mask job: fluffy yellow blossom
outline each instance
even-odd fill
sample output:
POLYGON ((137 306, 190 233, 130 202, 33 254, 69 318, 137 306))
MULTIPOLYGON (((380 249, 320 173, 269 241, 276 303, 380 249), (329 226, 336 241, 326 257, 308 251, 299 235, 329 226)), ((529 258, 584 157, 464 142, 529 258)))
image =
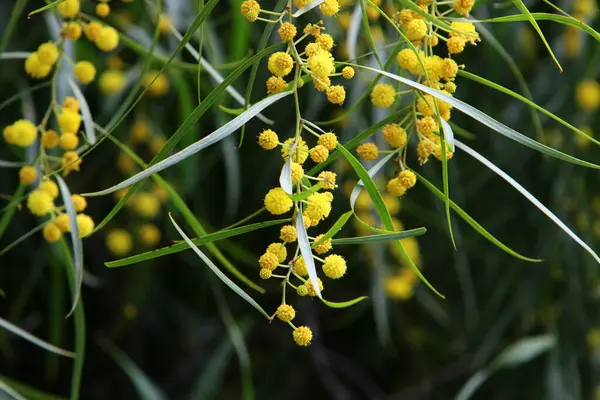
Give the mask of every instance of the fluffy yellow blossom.
POLYGON ((307 205, 305 211, 308 217, 310 218, 312 227, 320 221, 328 217, 331 211, 331 200, 333 199, 328 196, 328 193, 314 193, 308 197, 307 201, 307 205))
POLYGON ((282 304, 277 308, 276 313, 277 318, 284 322, 288 322, 293 320, 295 316, 295 312, 294 308, 290 305, 286 304, 282 304))
POLYGON ((37 51, 29 55, 25 62, 25 70, 27 74, 33 78, 38 79, 42 79, 48 76, 52 68, 52 65, 42 63, 39 58, 37 51))
POLYGON ((63 111, 58 114, 58 125, 60 129, 63 134, 68 133, 78 133, 81 123, 81 117, 79 113, 70 109, 63 109, 63 111))
POLYGON ((293 268, 293 272, 301 276, 306 276, 308 275, 308 271, 306 265, 302 256, 299 256, 295 261, 294 259, 293 268))
POLYGON ((390 276, 385 279, 384 288, 386 293, 390 298, 400 300, 407 300, 412 297, 413 292, 414 288, 414 283, 410 280, 406 279, 401 275, 393 275, 395 276, 390 276))
POLYGON ((318 36, 315 41, 323 50, 329 51, 333 48, 334 44, 334 41, 331 35, 323 33, 318 36))
POLYGON ((277 147, 279 142, 278 136, 274 131, 270 129, 265 129, 258 137, 258 142, 259 146, 266 150, 271 150, 277 147))
MULTIPOLYGON (((332 242, 330 238, 329 238, 313 247, 316 253, 321 255, 326 253, 327 252, 332 249, 332 242)), ((315 243, 319 242, 324 235, 322 234, 321 234, 316 237, 315 236, 314 243, 315 243)))
POLYGON ((278 262, 282 264, 285 260, 287 256, 287 250, 284 243, 271 243, 267 248, 266 252, 268 252, 274 254, 278 257, 278 262))
POLYGON ((85 214, 78 214, 76 218, 79 235, 81 238, 89 236, 92 232, 94 230, 95 224, 91 217, 85 214))
POLYGON ((596 111, 600 105, 600 83, 592 79, 589 79, 579 82, 577 86, 576 85, 575 96, 578 104, 581 109, 588 112, 596 111))
POLYGON ((304 176, 304 171, 303 166, 297 163, 293 162, 291 164, 291 176, 292 184, 297 184, 301 181, 304 176))
POLYGON ((454 7, 455 11, 459 14, 466 17, 469 13, 473 7, 475 3, 475 0, 455 0, 454 7))
POLYGON ((77 148, 79 141, 79 140, 76 134, 72 133, 65 133, 60 136, 60 145, 62 149, 67 150, 73 150, 77 148))
POLYGON ((3 130, 3 136, 5 141, 9 144, 14 144, 14 129, 13 125, 7 125, 3 130))
POLYGON ((389 108, 393 104, 395 100, 396 92, 393 86, 389 84, 381 83, 377 83, 373 89, 370 96, 372 104, 380 108, 389 108))
MULTIPOLYGON (((304 140, 300 138, 297 146, 292 158, 292 161, 301 164, 305 162, 309 155, 308 147, 304 140)), ((295 138, 288 138, 283 144, 281 151, 282 157, 286 162, 290 155, 290 151, 292 146, 295 141, 295 138)))
POLYGON ((329 133, 322 134, 318 139, 318 144, 324 146, 327 150, 332 151, 336 148, 338 142, 337 137, 333 132, 327 132, 329 133))
POLYGON ((340 8, 340 4, 339 4, 338 0, 326 0, 320 5, 320 9, 323 14, 327 16, 333 16, 337 14, 340 8))
POLYGON ((42 233, 45 240, 52 243, 57 241, 61 238, 62 234, 61 230, 53 223, 49 223, 44 226, 42 233))
POLYGON ((305 48, 305 53, 307 57, 309 57, 313 55, 322 50, 321 46, 317 43, 312 42, 308 44, 307 44, 305 48))
POLYGON ((454 36, 455 37, 450 37, 447 42, 447 48, 449 53, 452 54, 458 54, 462 52, 464 50, 466 42, 462 37, 454 36))
POLYGON ((71 18, 76 17, 80 10, 80 0, 66 0, 63 2, 59 3, 56 7, 57 12, 64 18, 71 18))
POLYGON ((59 55, 59 50, 54 42, 50 41, 51 42, 44 43, 39 46, 37 50, 38 59, 41 63, 49 65, 54 65, 58 59, 59 55))
POLYGON ((85 31, 84 31, 87 38, 91 41, 95 41, 98 37, 103 28, 103 25, 97 22, 89 22, 85 27, 85 31))
POLYGON ((29 185, 36 181, 37 173, 35 166, 27 165, 22 167, 19 171, 19 179, 21 184, 29 185))
POLYGON ((267 79, 266 85, 268 94, 275 94, 280 93, 285 89, 287 85, 286 81, 282 78, 277 76, 271 76, 271 77, 267 79))
POLYGON ((71 197, 72 202, 76 212, 81 212, 85 210, 87 206, 87 200, 82 196, 77 194, 73 194, 71 197))
POLYGON ((160 18, 159 19, 159 30, 162 35, 165 35, 169 33, 172 22, 170 16, 166 14, 161 14, 160 18))
POLYGON ((409 170, 404 170, 398 174, 398 178, 401 184, 407 189, 411 188, 416 184, 417 178, 414 172, 409 170))
POLYGON ((53 148, 57 146, 59 142, 59 136, 57 132, 53 130, 48 130, 42 133, 42 144, 44 148, 49 149, 53 148))
POLYGON ((105 18, 109 15, 111 10, 109 5, 106 3, 98 3, 96 6, 95 11, 97 16, 101 18, 105 18))
POLYGON ((66 96, 63 102, 62 106, 63 110, 67 109, 78 113, 80 109, 80 104, 78 100, 74 97, 70 96, 66 96))
POLYGON ((79 23, 75 22, 65 22, 62 27, 61 30, 61 35, 68 39, 73 40, 77 40, 81 37, 82 31, 81 25, 79 23))
POLYGON ((317 163, 319 163, 324 162, 327 158, 329 154, 328 150, 323 146, 321 145, 317 145, 310 150, 310 156, 313 161, 317 163))
POLYGON ((299 285, 296 291, 297 295, 302 297, 308 295, 308 290, 306 286, 304 285, 299 285))
POLYGON ((274 254, 270 252, 265 252, 259 259, 259 264, 261 268, 262 269, 273 270, 277 268, 278 262, 278 257, 274 254))
POLYGON ((340 85, 334 85, 326 89, 327 100, 333 104, 341 105, 344 103, 346 96, 346 92, 344 87, 340 85))
POLYGON ((281 228, 280 233, 280 238, 282 241, 287 243, 294 242, 297 240, 297 233, 296 228, 292 225, 286 225, 281 228))
POLYGON ((259 272, 259 274, 260 278, 265 280, 271 278, 272 274, 272 270, 265 268, 261 268, 259 272))
POLYGON ((313 84, 316 90, 320 91, 321 92, 326 92, 330 86, 331 84, 330 77, 318 78, 315 77, 313 80, 313 84))
POLYGON ((43 191, 47 193, 53 200, 57 198, 60 192, 59 191, 58 185, 53 181, 49 179, 44 179, 40 184, 38 189, 43 191))
POLYGON ((442 60, 440 71, 440 77, 447 80, 454 80, 458 72, 459 67, 458 66, 456 62, 450 58, 446 58, 442 60))
MULTIPOLYGON (((293 332, 293 338, 297 345, 302 346, 309 346, 313 336, 310 328, 306 326, 301 326, 296 328, 295 328, 293 332)), ((295 2, 300 0, 294 0, 295 2)))
POLYGON ((11 132, 11 143, 21 147, 27 147, 33 144, 37 138, 38 134, 37 127, 30 121, 22 119, 17 121, 12 125, 11 132))
MULTIPOLYGON (((317 295, 311 279, 307 279, 305 283, 305 285, 307 290, 307 294, 312 297, 314 297, 317 295)), ((323 284, 320 278, 317 278, 317 283, 319 288, 321 292, 324 290, 323 284)))
POLYGON ((312 0, 294 0, 294 4, 297 8, 301 8, 309 4, 312 0))
POLYGON ((340 278, 345 274, 347 269, 346 262, 343 257, 334 254, 326 257, 322 268, 326 276, 332 279, 336 279, 340 278))
POLYGON ((292 41, 296 35, 297 33, 297 29, 292 23, 286 22, 280 26, 278 32, 282 41, 286 42, 288 41, 292 41))
POLYGON ((407 142, 407 134, 405 130, 401 126, 397 124, 389 124, 382 128, 383 137, 386 142, 391 146, 395 148, 400 148, 404 146, 407 142))
POLYGON ((377 146, 373 143, 368 142, 370 143, 365 143, 357 147, 357 153, 360 158, 366 161, 371 161, 376 159, 379 155, 379 150, 377 146))
POLYGON ((152 218, 156 216, 160 211, 160 203, 157 197, 153 193, 145 192, 143 193, 139 193, 134 196, 133 206, 135 211, 141 216, 147 218, 152 218))
POLYGON ((289 197, 282 188, 278 187, 270 190, 265 197, 264 204, 268 212, 274 215, 279 215, 283 214, 287 212, 291 209, 293 205, 293 201, 289 197))
POLYGON ((425 136, 431 140, 439 140, 439 136, 433 134, 436 133, 439 129, 438 125, 434 118, 430 116, 419 119, 417 119, 415 125, 418 131, 425 136))
POLYGON ((106 237, 105 242, 107 248, 111 254, 117 257, 121 257, 125 256, 130 253, 133 247, 133 240, 131 235, 126 229, 116 228, 118 229, 113 229, 108 232, 106 237))
POLYGON ((99 31, 94 41, 97 47, 101 50, 105 52, 112 51, 118 46, 119 42, 119 34, 117 30, 109 26, 105 26, 99 31))
POLYGON ((283 77, 287 75, 292 71, 294 64, 292 57, 288 54, 284 52, 276 52, 269 57, 268 62, 268 68, 270 72, 274 75, 279 77, 283 77))
POLYGON ((318 175, 318 179, 320 179, 323 184, 323 188, 326 190, 333 190, 337 187, 336 182, 336 174, 330 171, 323 171, 318 175))
POLYGON ((70 232, 71 229, 69 216, 65 213, 60 213, 53 221, 53 223, 63 232, 70 232))
POLYGON ((169 81, 167 77, 164 73, 159 75, 159 71, 151 71, 146 73, 142 79, 142 83, 147 89, 147 94, 151 96, 156 97, 164 96, 167 92, 169 88, 169 81))
POLYGON ((52 197, 48 193, 43 190, 39 189, 34 189, 29 195, 27 201, 27 206, 31 213, 37 216, 42 216, 50 212, 54 209, 54 205, 52 197))
POLYGON ((323 50, 319 50, 313 54, 308 57, 307 61, 307 65, 310 70, 312 74, 318 78, 323 78, 329 76, 335 72, 334 60, 332 55, 327 51, 323 50))
POLYGON ((387 192, 395 196, 403 196, 406 191, 406 187, 402 185, 401 181, 397 178, 393 178, 387 182, 387 192))
POLYGON ((449 34, 450 37, 459 37, 470 43, 474 45, 479 40, 479 36, 473 23, 467 22, 452 22, 450 26, 452 30, 449 34))
POLYGON ((406 28, 406 36, 409 40, 413 41, 417 41, 423 38, 427 33, 427 26, 424 20, 420 19, 414 19, 409 22, 406 28))
POLYGON ((111 95, 119 93, 124 87, 126 82, 125 76, 123 72, 118 70, 107 70, 100 75, 98 84, 101 92, 106 95, 111 95))
POLYGON ((247 0, 242 3, 240 11, 243 16, 250 22, 256 21, 261 9, 259 3, 254 0, 247 0))
POLYGON ((351 79, 353 78, 355 74, 355 71, 352 67, 348 66, 347 66, 342 69, 342 77, 346 79, 351 79))
POLYGON ((91 62, 87 61, 80 61, 75 64, 74 69, 74 74, 77 79, 82 83, 87 84, 93 81, 95 77, 96 73, 96 68, 91 62))
POLYGON ((139 228, 138 233, 139 239, 142 244, 149 247, 154 246, 160 241, 162 235, 159 229, 156 225, 152 224, 144 224, 139 228))

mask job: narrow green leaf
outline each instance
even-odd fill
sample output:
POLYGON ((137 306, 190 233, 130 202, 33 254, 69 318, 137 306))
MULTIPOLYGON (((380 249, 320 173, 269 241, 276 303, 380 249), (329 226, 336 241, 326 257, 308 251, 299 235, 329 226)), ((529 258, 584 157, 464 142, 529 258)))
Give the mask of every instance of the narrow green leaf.
POLYGON ((246 110, 242 107, 243 108, 230 108, 222 105, 218 105, 219 109, 229 115, 236 116, 237 116, 243 113, 246 110))
MULTIPOLYGON (((476 221, 471 217, 461 208, 451 200, 450 204, 451 208, 466 222, 485 238, 492 243, 507 253, 522 260, 530 262, 540 262, 543 260, 526 257, 520 254, 510 248, 501 242, 492 235, 476 221)), ((422 176, 417 173, 417 176, 420 182, 424 184, 433 194, 441 200, 443 200, 443 193, 439 190, 431 183, 422 176)))
POLYGON ((368 296, 361 296, 354 299, 343 302, 334 302, 323 299, 321 299, 322 302, 329 307, 338 309, 347 308, 352 306, 364 300, 368 299, 368 296))
POLYGON ((316 183, 318 184, 312 186, 311 188, 307 190, 303 190, 300 194, 288 194, 289 197, 294 201, 301 201, 306 199, 311 195, 317 192, 324 187, 322 183, 316 183))
POLYGON ((363 236, 358 237, 342 238, 332 239, 332 244, 337 245, 350 245, 383 241, 388 241, 404 239, 404 238, 420 236, 426 233, 426 228, 423 227, 404 231, 390 234, 383 234, 363 236))
POLYGON ((24 397, 28 400, 67 400, 63 397, 62 397, 46 393, 26 385, 20 382, 5 376, 0 375, 0 380, 24 397))
MULTIPOLYGON (((338 143, 337 148, 344 156, 348 161, 359 177, 362 181, 384 226, 390 231, 394 231, 392 220, 388 210, 375 184, 362 164, 342 145, 338 143)), ((410 258, 399 241, 393 242, 402 255, 407 261, 415 273, 434 293, 443 298, 445 297, 433 287, 410 258)))
POLYGON ((29 13, 28 15, 28 19, 29 18, 33 15, 40 13, 49 9, 55 8, 58 5, 62 3, 67 0, 56 0, 52 2, 29 13))
POLYGON ((176 229, 181 236, 189 246, 201 259, 218 278, 243 299, 246 301, 268 319, 270 319, 270 317, 262 307, 240 287, 219 270, 217 266, 202 252, 193 243, 177 224, 169 213, 169 218, 176 229))
POLYGON ((19 393, 6 383, 0 378, 0 392, 2 392, 9 396, 9 398, 11 398, 17 400, 27 400, 27 399, 19 394, 19 393))
POLYGON ((43 349, 62 356, 74 358, 75 357, 75 353, 58 347, 51 344, 40 339, 35 336, 4 319, 0 317, 0 327, 18 336, 43 349))
MULTIPOLYGON (((197 238, 191 239, 194 245, 199 246, 243 234, 273 226, 289 222, 289 219, 280 219, 278 220, 268 221, 220 231, 197 238)), ((152 259, 179 252, 189 249, 189 245, 183 241, 173 245, 153 250, 114 261, 106 262, 105 265, 110 268, 120 267, 128 265, 135 264, 152 259)))
POLYGON ((350 218, 353 214, 353 211, 348 211, 340 216, 331 228, 318 240, 314 242, 311 246, 313 248, 317 246, 327 240, 331 238, 340 231, 350 218))

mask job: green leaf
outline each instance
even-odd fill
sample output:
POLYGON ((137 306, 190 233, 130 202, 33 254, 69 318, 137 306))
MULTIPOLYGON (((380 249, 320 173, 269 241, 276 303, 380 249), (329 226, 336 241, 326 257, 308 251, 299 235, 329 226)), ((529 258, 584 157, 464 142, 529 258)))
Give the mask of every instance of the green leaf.
POLYGON ((30 400, 67 400, 63 397, 57 396, 40 391, 8 377, 0 375, 0 381, 4 382, 4 384, 9 386, 15 391, 22 395, 25 399, 30 400))
MULTIPOLYGON (((323 184, 321 182, 314 185, 309 189, 308 190, 304 190, 299 194, 288 194, 289 198, 293 200, 294 201, 301 201, 306 199, 313 194, 317 192, 321 189, 323 188, 323 184)), ((288 160, 292 159, 290 157, 288 160)))
POLYGON ((20 337, 41 348, 45 350, 62 356, 74 358, 75 357, 75 353, 58 347, 51 344, 40 339, 26 331, 6 320, 0 317, 0 327, 20 337))
MULTIPOLYGON (((492 235, 476 221, 465 212, 465 211, 452 201, 450 203, 451 208, 466 222, 485 238, 492 243, 507 253, 522 260, 530 262, 540 262, 543 260, 526 257, 520 254, 510 248, 501 242, 492 235)), ((424 184, 433 194, 441 200, 443 200, 443 193, 440 191, 431 183, 422 176, 417 173, 417 176, 420 182, 424 184)))
POLYGON ((552 50, 535 19, 525 5, 522 0, 513 0, 513 4, 525 15, 530 23, 534 28, 542 40, 542 41, 556 64, 561 72, 563 72, 562 67, 556 58, 552 50))
POLYGON ((270 319, 270 317, 262 307, 242 289, 224 274, 218 268, 207 256, 196 247, 190 239, 181 229, 174 220, 172 216, 169 213, 169 217, 172 223, 178 232, 189 246, 201 259, 218 278, 243 299, 246 301, 268 319, 270 319))
MULTIPOLYGON (((291 221, 288 219, 278 219, 280 220, 267 221, 230 229, 223 230, 197 238, 191 239, 194 245, 199 246, 232 237, 273 226, 282 224, 291 221)), ((173 245, 153 250, 114 261, 106 262, 105 266, 112 268, 134 264, 183 251, 189 249, 189 245, 185 242, 180 242, 173 245)))
POLYGON ((383 241, 388 241, 404 239, 409 237, 413 237, 420 236, 426 233, 426 228, 423 227, 389 234, 381 234, 364 236, 356 237, 344 238, 332 239, 332 244, 337 245, 350 245, 383 241))
POLYGON ((364 300, 368 299, 368 296, 361 296, 354 299, 343 302, 334 302, 323 299, 321 299, 322 302, 329 307, 338 309, 347 308, 352 306, 364 300))
POLYGON ((227 107, 222 105, 218 105, 219 109, 227 114, 234 116, 237 116, 243 113, 246 110, 243 108, 237 108, 235 109, 227 107))
POLYGON ((26 398, 22 396, 16 391, 1 379, 0 380, 0 392, 2 392, 9 396, 11 398, 17 400, 27 400, 26 398))
MULTIPOLYGON (((344 156, 346 158, 361 180, 371 199, 375 208, 385 227, 390 231, 394 231, 392 220, 388 210, 375 184, 362 164, 342 145, 338 143, 337 148, 344 156)), ((443 298, 445 297, 433 287, 410 258, 399 241, 393 242, 402 255, 407 261, 415 273, 434 293, 443 298)))
POLYGON ((353 211, 348 211, 340 216, 334 224, 319 240, 313 242, 311 246, 313 248, 319 245, 328 239, 332 238, 336 234, 340 231, 350 218, 353 214, 353 211))
POLYGON ((62 3, 67 0, 56 0, 52 2, 29 13, 28 15, 28 19, 29 18, 33 15, 40 13, 49 9, 55 8, 58 5, 62 3))

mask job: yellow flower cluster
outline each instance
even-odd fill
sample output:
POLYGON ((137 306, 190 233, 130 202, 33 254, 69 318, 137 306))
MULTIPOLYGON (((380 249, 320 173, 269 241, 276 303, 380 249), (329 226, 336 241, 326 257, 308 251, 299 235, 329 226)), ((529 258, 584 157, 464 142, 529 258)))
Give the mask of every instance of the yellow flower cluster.
POLYGON ((59 49, 54 42, 46 42, 48 43, 41 44, 36 51, 30 54, 25 61, 25 70, 27 74, 36 79, 43 79, 49 75, 53 67, 59 59, 60 55, 59 49))

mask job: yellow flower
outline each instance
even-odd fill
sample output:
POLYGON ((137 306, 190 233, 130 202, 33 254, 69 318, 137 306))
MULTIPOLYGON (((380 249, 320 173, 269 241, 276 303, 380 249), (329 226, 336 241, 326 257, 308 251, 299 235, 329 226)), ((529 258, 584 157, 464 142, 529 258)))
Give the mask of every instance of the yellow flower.
POLYGON ((242 3, 240 11, 243 16, 250 22, 256 21, 261 9, 259 3, 254 0, 247 0, 242 3))
POLYGON ((307 215, 311 221, 311 225, 314 226, 318 224, 318 222, 328 217, 331 211, 331 200, 327 193, 314 193, 307 198, 307 205, 305 211, 307 215))
MULTIPOLYGON (((327 252, 332 249, 332 243, 331 238, 329 238, 324 241, 313 247, 316 253, 321 255, 326 253, 327 252)), ((316 237, 315 236, 314 243, 315 243, 319 242, 324 235, 322 234, 321 234, 316 237)))
POLYGON ((330 86, 331 82, 329 77, 326 77, 322 78, 314 78, 312 82, 316 90, 320 91, 321 92, 326 92, 330 86))
POLYGON ((98 37, 103 28, 103 25, 97 22, 91 22, 85 26, 85 34, 87 38, 91 41, 95 41, 98 37))
POLYGON ((131 236, 129 232, 124 229, 117 228, 112 230, 108 232, 106 237, 105 242, 107 248, 111 254, 117 257, 122 257, 130 253, 133 247, 133 241, 131 236))
MULTIPOLYGON (((311 279, 307 279, 305 283, 306 289, 307 287, 307 292, 309 296, 314 297, 317 295, 311 279)), ((320 278, 317 278, 318 287, 321 292, 324 290, 323 284, 320 278)))
POLYGON ((30 121, 21 119, 17 121, 12 125, 11 132, 11 139, 12 143, 18 146, 23 147, 27 147, 33 144, 37 138, 38 134, 37 127, 30 121))
POLYGON ((378 83, 374 87, 370 96, 372 104, 380 108, 389 108, 393 104, 395 100, 396 92, 393 86, 389 84, 382 83, 378 83))
POLYGON ((81 123, 81 117, 79 113, 70 109, 64 109, 58 116, 58 124, 63 134, 70 133, 76 134, 79 130, 81 123))
POLYGON ((60 145, 62 149, 67 150, 73 150, 78 147, 79 140, 75 133, 64 133, 60 138, 60 145))
POLYGON ((339 12, 340 6, 338 0, 326 0, 320 5, 320 9, 323 14, 327 16, 333 16, 339 12))
POLYGON ((324 263, 322 269, 326 276, 332 279, 337 279, 342 277, 346 272, 347 268, 345 260, 341 256, 333 254, 329 256, 324 259, 324 263))
POLYGON ((313 1, 311 0, 294 0, 294 4, 297 8, 301 8, 307 5, 313 1))
POLYGON ((42 216, 50 212, 54 209, 54 205, 52 197, 48 193, 43 190, 39 189, 34 189, 29 195, 27 201, 27 206, 31 213, 37 216, 42 216))
POLYGON ((265 280, 271 278, 272 274, 272 270, 265 268, 261 268, 259 272, 259 274, 260 278, 265 280))
POLYGON ((21 184, 25 184, 27 185, 32 183, 35 182, 37 176, 37 172, 35 167, 33 166, 27 165, 22 167, 19 171, 19 179, 21 184))
POLYGON ((49 223, 44 226, 42 233, 45 240, 49 242, 55 242, 59 240, 61 238, 62 234, 61 230, 53 223, 49 223))
POLYGON ((414 19, 408 23, 406 30, 406 37, 412 41, 416 41, 422 39, 427 33, 427 26, 424 20, 420 19, 414 19))
POLYGON ((459 14, 466 17, 474 6, 475 0, 455 0, 454 7, 455 11, 459 14))
POLYGON ((282 241, 287 243, 294 242, 297 240, 297 233, 296 228, 292 225, 286 225, 281 228, 280 233, 280 238, 282 241))
MULTIPOLYGON (((301 326, 296 328, 295 328, 293 332, 293 338, 297 345, 302 346, 309 346, 313 336, 310 328, 306 326, 301 326)), ((295 2, 300 0, 294 0, 295 2)))
POLYGON ((317 145, 310 150, 310 156, 313 161, 317 163, 325 162, 329 154, 328 149, 321 145, 317 145))
POLYGON ((334 44, 334 41, 331 35, 327 34, 321 34, 316 38, 315 43, 316 43, 324 50, 329 51, 333 48, 334 44))
POLYGON ((60 213, 53 221, 53 222, 61 231, 62 232, 70 232, 71 229, 69 216, 65 213, 60 213))
POLYGON ((54 65, 58 59, 59 53, 57 46, 54 42, 50 41, 39 46, 37 50, 38 60, 43 64, 54 65))
POLYGON ((98 33, 94 40, 97 47, 101 50, 106 52, 114 50, 118 46, 119 42, 119 34, 117 30, 112 27, 108 26, 104 26, 98 33))
POLYGON ((266 85, 268 94, 275 94, 280 93, 285 89, 287 85, 286 81, 282 78, 277 76, 272 76, 267 80, 266 85))
POLYGON ((326 94, 329 102, 333 104, 341 105, 344 103, 346 96, 346 92, 344 87, 340 85, 335 85, 328 88, 327 87, 326 94))
POLYGON ((292 41, 296 35, 297 33, 297 29, 292 23, 286 22, 281 25, 281 26, 278 31, 279 34, 282 41, 286 42, 288 41, 292 41))
POLYGON ((268 62, 268 68, 270 72, 274 75, 279 77, 283 77, 287 75, 292 71, 294 64, 292 57, 288 54, 284 52, 276 52, 269 57, 268 62))
POLYGON ((75 22, 64 22, 61 31, 61 35, 68 39, 73 40, 77 40, 81 37, 82 31, 81 25, 79 23, 75 22))
POLYGON ((67 109, 78 113, 80 109, 80 105, 78 100, 74 97, 70 96, 66 96, 63 102, 63 110, 67 109))
POLYGON ((307 44, 305 48, 305 53, 307 57, 309 57, 313 55, 322 50, 322 49, 318 43, 316 43, 312 42, 312 43, 307 44))
POLYGON ((80 10, 80 0, 66 0, 63 2, 59 3, 56 7, 57 12, 64 18, 71 18, 76 17, 80 10))
POLYGON ((318 144, 324 146, 327 150, 332 151, 336 148, 338 142, 337 137, 333 132, 327 132, 329 133, 322 134, 318 139, 318 144))
POLYGON ((75 64, 74 69, 74 74, 77 79, 81 82, 85 84, 92 82, 95 78, 96 70, 94 66, 91 62, 87 61, 80 61, 75 64))
POLYGON ((85 214, 78 214, 76 218, 79 233, 79 237, 83 238, 90 235, 94 229, 95 224, 91 217, 85 214))
POLYGON ((394 299, 401 300, 407 300, 412 297, 413 291, 414 283, 409 280, 405 279, 399 275, 386 277, 384 285, 385 291, 389 297, 394 299))
POLYGON ((170 16, 165 14, 161 14, 159 21, 159 29, 160 33, 164 35, 168 33, 170 31, 170 27, 172 22, 170 16))
POLYGON ((320 49, 313 54, 308 57, 307 61, 307 65, 310 70, 315 77, 319 78, 324 78, 334 73, 335 72, 335 68, 333 56, 327 51, 320 49))
POLYGON ((136 212, 141 216, 147 218, 152 218, 156 216, 160 211, 160 203, 155 195, 147 192, 148 193, 140 193, 134 196, 134 200, 133 205, 136 212))
POLYGON ((480 40, 479 35, 476 31, 474 24, 469 22, 452 22, 450 26, 452 30, 449 34, 450 37, 459 37, 465 40, 465 42, 470 42, 471 44, 475 44, 475 42, 480 40))
POLYGON ((277 256, 278 258, 278 262, 282 264, 285 260, 287 256, 287 250, 284 243, 271 243, 267 248, 266 252, 271 253, 277 256))
POLYGON ((415 125, 418 131, 425 136, 431 140, 435 140, 432 138, 435 137, 439 142, 439 137, 432 134, 440 129, 439 128, 437 122, 431 116, 427 116, 416 121, 415 125))
POLYGON ((291 164, 291 176, 292 184, 297 184, 301 181, 304 176, 304 171, 303 166, 297 163, 293 162, 291 164))
POLYGON ((270 252, 265 252, 259 259, 259 264, 261 268, 262 269, 273 270, 277 268, 278 264, 278 256, 270 252))
POLYGON ((269 191, 265 197, 264 202, 266 208, 268 212, 274 215, 279 215, 283 214, 287 212, 291 209, 293 205, 293 201, 289 197, 282 188, 279 187, 269 190, 269 191))
POLYGON ((401 126, 397 124, 389 124, 382 128, 382 131, 384 139, 389 145, 395 148, 401 148, 406 144, 407 140, 407 134, 405 130, 401 126))
POLYGON ((102 94, 108 95, 112 95, 120 92, 124 88, 126 81, 124 73, 122 71, 114 70, 107 70, 101 74, 99 78, 99 87, 102 94))
POLYGON ((292 321, 294 318, 296 313, 294 309, 291 305, 286 304, 282 304, 277 308, 276 313, 276 315, 281 321, 286 322, 292 321))
POLYGON ((302 256, 300 256, 294 261, 293 266, 293 272, 301 276, 306 276, 308 275, 308 271, 306 265, 302 256))
POLYGON ((452 54, 458 54, 462 52, 464 50, 466 42, 462 37, 454 36, 455 37, 450 37, 447 42, 447 48, 449 53, 452 54))
POLYGON ((101 18, 103 18, 107 17, 110 13, 110 7, 108 4, 104 3, 98 3, 95 10, 97 15, 101 18))
MULTIPOLYGON (((292 161, 301 164, 305 162, 309 155, 308 147, 305 142, 301 137, 298 141, 298 144, 294 153, 292 157, 292 161)), ((281 152, 282 157, 286 162, 290 155, 290 151, 292 146, 295 141, 295 138, 288 138, 282 145, 281 152)))
POLYGON ((72 151, 68 151, 63 154, 62 161, 62 166, 64 169, 64 176, 68 175, 71 171, 79 171, 81 166, 82 160, 76 152, 72 151))
POLYGON ((336 182, 336 174, 330 171, 323 171, 318 175, 318 179, 320 179, 323 184, 323 188, 326 190, 333 190, 337 187, 336 182))
POLYGON ((14 129, 13 125, 7 125, 3 130, 3 136, 5 140, 8 144, 14 144, 14 129))
POLYGON ((442 60, 442 62, 440 72, 440 77, 445 79, 448 80, 453 80, 456 76, 458 72, 458 66, 455 61, 450 58, 446 58, 442 60))
POLYGON ((150 246, 148 247, 154 246, 160 241, 161 237, 161 233, 158 227, 152 224, 144 224, 138 231, 139 238, 141 242, 144 246, 150 246))
POLYGON ((414 172, 409 170, 404 170, 398 174, 398 178, 401 184, 407 189, 411 188, 416 184, 417 178, 414 172))
POLYGON ((77 194, 73 194, 71 197, 72 202, 76 212, 81 212, 85 210, 87 206, 87 200, 82 196, 77 194))
POLYGON ((373 143, 365 143, 357 147, 357 153, 360 158, 366 161, 370 161, 374 160, 378 157, 379 153, 379 150, 377 146, 373 143))
POLYGON ((35 52, 28 56, 25 62, 25 70, 27 74, 33 78, 38 79, 42 79, 49 75, 49 74, 53 66, 46 64, 42 63, 39 59, 37 52, 35 52))
POLYGON ((297 288, 296 293, 297 291, 298 296, 302 296, 301 297, 308 295, 308 290, 306 286, 304 285, 299 285, 297 288))
POLYGON ((137 143, 145 141, 149 134, 150 129, 148 123, 147 118, 143 117, 137 117, 134 122, 131 129, 131 136, 133 141, 137 143))
POLYGON ((48 179, 44 179, 40 184, 38 189, 43 191, 47 193, 53 200, 57 198, 59 194, 59 190, 58 185, 53 181, 48 179))
POLYGON ((151 96, 159 97, 164 96, 167 92, 169 88, 169 81, 166 75, 162 74, 158 75, 159 71, 153 71, 146 73, 142 79, 142 84, 147 88, 147 93, 151 96), (155 78, 156 76, 156 81, 152 82, 155 78))
POLYGON ((402 184, 398 178, 394 178, 387 182, 387 192, 393 195, 398 196, 403 196, 406 191, 406 187, 402 184))
POLYGON ((355 74, 355 71, 352 67, 348 66, 347 66, 342 69, 342 77, 346 79, 351 79, 353 78, 355 74))
POLYGON ((278 136, 274 131, 270 129, 266 129, 259 135, 258 139, 258 143, 263 149, 267 150, 271 150, 277 147, 279 142, 278 136))
POLYGON ((585 111, 590 112, 595 111, 599 108, 600 104, 600 84, 596 81, 591 79, 587 79, 580 82, 576 87, 576 99, 579 107, 585 111))

